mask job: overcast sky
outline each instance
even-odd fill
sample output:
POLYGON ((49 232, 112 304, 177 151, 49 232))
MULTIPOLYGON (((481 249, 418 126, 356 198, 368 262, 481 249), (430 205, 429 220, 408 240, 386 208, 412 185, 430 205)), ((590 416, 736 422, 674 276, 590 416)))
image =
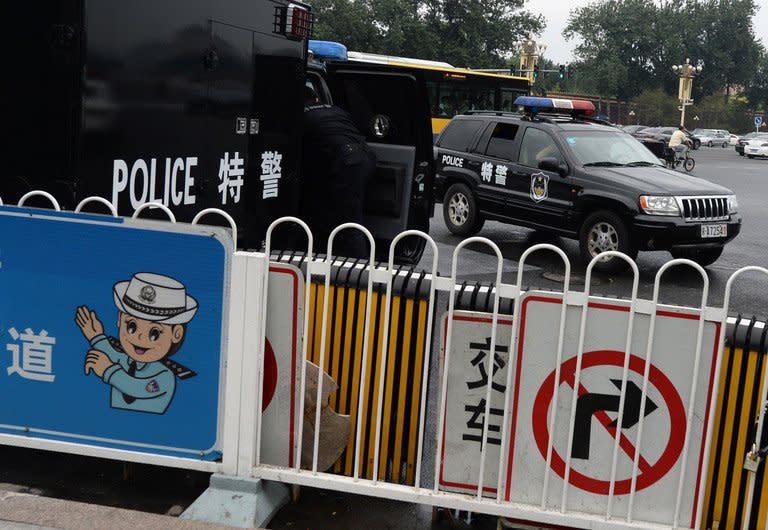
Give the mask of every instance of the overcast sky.
MULTIPOLYGON (((570 12, 574 8, 584 6, 596 0, 561 0, 557 1, 547 0, 528 0, 524 7, 533 13, 545 15, 546 27, 539 40, 547 44, 547 49, 545 53, 546 58, 557 63, 567 63, 573 59, 572 51, 576 43, 573 39, 566 41, 562 35, 570 12)), ((768 40, 762 36, 762 32, 768 30, 768 2, 761 0, 757 0, 758 10, 753 22, 754 33, 761 39, 764 45, 768 45, 768 40)))

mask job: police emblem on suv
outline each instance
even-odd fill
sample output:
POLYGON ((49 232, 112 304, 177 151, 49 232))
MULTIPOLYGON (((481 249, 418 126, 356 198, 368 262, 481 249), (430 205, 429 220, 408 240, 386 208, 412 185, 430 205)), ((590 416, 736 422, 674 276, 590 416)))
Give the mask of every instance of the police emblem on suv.
POLYGON ((547 198, 549 177, 542 172, 531 175, 531 184, 530 197, 535 202, 539 202, 547 198))
MULTIPOLYGON (((718 260, 726 243, 738 235, 741 225, 736 198, 730 190, 713 183, 669 169, 641 143, 625 132, 589 117, 595 108, 589 101, 565 100, 522 96, 514 103, 527 109, 522 115, 502 112, 470 112, 453 118, 436 142, 437 171, 434 199, 442 201, 444 221, 451 232, 464 237, 478 233, 487 219, 546 231, 556 235, 578 240, 581 257, 586 263, 605 251, 620 251, 634 259, 639 250, 667 250, 675 257, 689 258, 705 266, 718 260)), ((625 262, 617 257, 604 257, 595 264, 598 269, 608 271, 622 268, 625 262)))

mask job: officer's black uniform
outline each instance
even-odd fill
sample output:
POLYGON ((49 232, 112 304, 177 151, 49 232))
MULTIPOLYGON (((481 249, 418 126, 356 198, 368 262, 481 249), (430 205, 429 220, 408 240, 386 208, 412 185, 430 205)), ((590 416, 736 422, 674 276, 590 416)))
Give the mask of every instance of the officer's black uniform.
MULTIPOLYGON (((315 249, 320 252, 325 251, 329 234, 337 226, 346 222, 362 223, 365 186, 375 173, 376 159, 348 113, 337 106, 318 104, 305 107, 302 166, 301 217, 309 224, 315 239, 315 249)), ((339 233, 334 239, 333 254, 350 257, 367 257, 368 253, 365 235, 356 230, 348 229, 339 233)))

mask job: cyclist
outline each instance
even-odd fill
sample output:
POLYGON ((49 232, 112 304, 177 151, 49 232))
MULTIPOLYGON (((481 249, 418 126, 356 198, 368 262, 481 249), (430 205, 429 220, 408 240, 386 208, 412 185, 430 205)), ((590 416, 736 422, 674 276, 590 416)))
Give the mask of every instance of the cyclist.
POLYGON ((685 127, 681 125, 671 136, 668 145, 668 147, 674 151, 676 160, 684 158, 685 154, 691 145, 691 142, 688 138, 685 127))

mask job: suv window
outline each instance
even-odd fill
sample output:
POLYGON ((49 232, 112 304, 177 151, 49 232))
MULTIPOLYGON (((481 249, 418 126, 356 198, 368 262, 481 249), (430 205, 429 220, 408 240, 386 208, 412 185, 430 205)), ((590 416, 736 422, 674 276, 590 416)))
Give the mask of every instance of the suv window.
POLYGON ((494 128, 486 150, 486 155, 509 160, 512 160, 513 154, 512 150, 514 142, 519 126, 515 124, 503 123, 497 123, 494 128))
POLYGON ((438 145, 446 149, 461 151, 467 151, 473 138, 484 122, 480 120, 453 120, 448 125, 439 140, 438 145))
POLYGON ((563 158, 559 150, 552 137, 544 131, 529 126, 525 131, 522 141, 519 158, 519 163, 529 167, 538 167, 539 161, 546 157, 554 157, 562 162, 563 158))

